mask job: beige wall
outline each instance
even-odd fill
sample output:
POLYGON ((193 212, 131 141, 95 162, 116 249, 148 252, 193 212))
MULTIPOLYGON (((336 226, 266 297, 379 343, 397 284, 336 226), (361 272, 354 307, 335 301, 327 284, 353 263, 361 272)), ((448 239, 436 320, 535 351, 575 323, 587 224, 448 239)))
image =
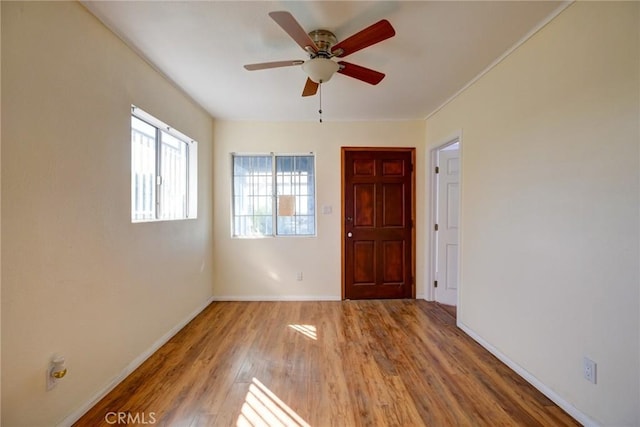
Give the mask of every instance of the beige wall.
POLYGON ((639 146, 640 88, 639 3, 586 2, 573 4, 556 19, 438 113, 426 120, 428 148, 436 145, 457 129, 463 130, 462 171, 462 249, 459 321, 566 401, 598 423, 609 426, 640 426, 639 353, 639 146), (592 385, 582 378, 581 365, 584 354, 598 362, 598 385, 592 385))
POLYGON ((212 293, 212 176, 211 163, 212 119, 148 66, 77 2, 12 3, 2 1, 2 426, 53 426, 83 407, 90 399, 110 384, 128 365, 208 301, 212 293), (135 224, 130 222, 130 107, 133 103, 199 141, 199 211, 197 220, 135 224), (52 354, 58 352, 67 358, 69 373, 52 392, 45 392, 45 371, 52 354))
MULTIPOLYGON (((417 147, 417 218, 419 224, 424 214, 424 154, 422 148, 424 144, 424 121, 383 122, 267 123, 215 121, 214 130, 214 160, 215 180, 214 203, 215 207, 214 222, 215 241, 214 258, 215 279, 214 293, 217 298, 248 299, 341 299, 341 233, 340 228, 341 191, 340 146, 384 146, 417 147), (286 237, 255 239, 231 239, 231 152, 248 153, 301 153, 312 152, 316 153, 317 219, 317 237, 286 237), (322 214, 322 206, 331 206, 332 214, 322 214), (303 281, 296 281, 297 272, 303 272, 303 281)), ((423 294, 422 278, 424 251, 423 243, 419 239, 416 252, 418 265, 417 294, 423 294)))
MULTIPOLYGON (((2 364, 1 335, 2 328, 1 327, 2 312, 1 308, 2 280, 1 281, 2 273, 2 262, 1 249, 2 245, 1 232, 1 179, 2 172, 1 163, 1 153, 0 155, 0 380, 2 377, 2 372, 1 368, 2 364)), ((2 39, 1 34, 2 24, 1 26, 2 18, 2 7, 0 7, 0 80, 1 82, 2 56, 1 41, 2 39)), ((1 152, 2 128, 1 121, 2 123, 1 116, 2 116, 1 112, 2 108, 0 102, 0 154, 1 152)), ((2 418, 2 411, 1 386, 0 389, 0 421, 2 418)), ((0 85, 0 100, 1 98, 1 83, 0 85)))

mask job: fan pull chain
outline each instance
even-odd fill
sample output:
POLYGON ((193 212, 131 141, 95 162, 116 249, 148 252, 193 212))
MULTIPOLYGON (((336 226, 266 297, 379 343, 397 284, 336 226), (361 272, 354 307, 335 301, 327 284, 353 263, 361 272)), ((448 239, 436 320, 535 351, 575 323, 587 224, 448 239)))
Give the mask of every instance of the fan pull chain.
POLYGON ((322 115, 322 81, 320 81, 319 88, 319 122, 321 123, 323 122, 322 115))

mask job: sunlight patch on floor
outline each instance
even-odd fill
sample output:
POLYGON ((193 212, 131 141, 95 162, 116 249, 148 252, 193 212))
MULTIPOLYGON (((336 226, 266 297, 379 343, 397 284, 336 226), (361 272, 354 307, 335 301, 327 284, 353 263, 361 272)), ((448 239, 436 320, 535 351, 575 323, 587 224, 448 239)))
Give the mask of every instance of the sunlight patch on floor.
POLYGON ((263 384, 258 379, 253 378, 240 413, 236 423, 236 427, 243 427, 247 426, 256 427, 261 426, 273 427, 277 426, 290 427, 310 427, 310 425, 263 384))
POLYGON ((289 327, 299 332, 305 336, 314 340, 317 340, 317 335, 316 326, 312 325, 290 324, 289 327))

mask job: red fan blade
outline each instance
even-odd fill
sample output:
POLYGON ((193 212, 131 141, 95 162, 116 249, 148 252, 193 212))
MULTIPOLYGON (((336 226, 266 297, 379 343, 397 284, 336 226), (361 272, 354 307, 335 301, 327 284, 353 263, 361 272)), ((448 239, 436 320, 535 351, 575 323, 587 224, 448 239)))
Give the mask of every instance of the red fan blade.
POLYGON ((309 47, 313 52, 317 52, 317 47, 314 42, 291 14, 286 11, 276 11, 274 12, 270 12, 269 15, 303 50, 307 51, 309 47))
POLYGON ((308 77, 304 88, 302 94, 303 97, 310 96, 312 96, 316 94, 319 86, 319 84, 313 81, 309 78, 308 77))
POLYGON ((382 20, 338 43, 332 47, 332 52, 335 56, 344 57, 364 48, 380 42, 395 35, 395 31, 391 25, 387 20, 382 20))
POLYGON ((385 74, 361 66, 341 61, 337 63, 341 65, 341 66, 338 72, 348 76, 365 82, 373 85, 377 85, 385 76, 385 74))
POLYGON ((289 61, 279 61, 263 63, 250 64, 244 65, 244 68, 250 71, 281 67, 294 66, 303 64, 305 62, 302 60, 293 60, 289 61))

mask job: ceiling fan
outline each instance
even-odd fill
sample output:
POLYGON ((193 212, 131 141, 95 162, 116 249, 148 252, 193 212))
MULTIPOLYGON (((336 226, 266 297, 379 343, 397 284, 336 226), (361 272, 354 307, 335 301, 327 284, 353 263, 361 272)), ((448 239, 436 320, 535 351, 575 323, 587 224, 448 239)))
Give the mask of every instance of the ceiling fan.
POLYGON ((329 81, 335 72, 375 85, 379 83, 386 74, 344 61, 333 61, 334 57, 343 58, 357 51, 387 39, 395 35, 395 31, 387 20, 382 20, 339 42, 334 34, 328 30, 318 29, 307 33, 290 13, 286 11, 269 12, 270 17, 304 50, 309 54, 309 60, 301 60, 279 61, 244 65, 244 68, 250 71, 300 65, 308 77, 301 96, 308 96, 315 95, 320 84, 329 81))

